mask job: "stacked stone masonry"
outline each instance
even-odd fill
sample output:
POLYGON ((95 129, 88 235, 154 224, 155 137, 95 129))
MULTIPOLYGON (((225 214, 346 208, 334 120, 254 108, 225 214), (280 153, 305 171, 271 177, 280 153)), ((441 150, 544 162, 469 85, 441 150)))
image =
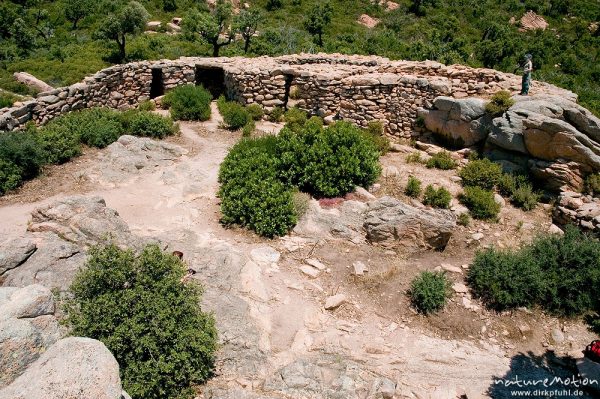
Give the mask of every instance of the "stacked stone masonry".
MULTIPOLYGON (((220 87, 228 96, 245 104, 258 103, 268 111, 277 106, 284 107, 296 106, 318 116, 341 118, 363 126, 374 119, 383 122, 390 136, 408 138, 415 134, 414 129, 418 108, 430 108, 434 98, 443 95, 459 98, 471 96, 487 97, 500 90, 519 91, 521 77, 488 69, 477 69, 458 65, 448 66, 435 62, 391 61, 387 58, 328 54, 301 54, 274 58, 268 57, 250 58, 181 58, 177 60, 146 61, 113 66, 100 71, 79 83, 39 94, 35 99, 0 110, 0 130, 9 131, 19 129, 30 120, 40 125, 63 113, 96 106, 124 109, 134 107, 141 102, 182 84, 202 84, 220 87)), ((533 82, 533 94, 552 94, 576 100, 576 94, 542 82, 533 82)))

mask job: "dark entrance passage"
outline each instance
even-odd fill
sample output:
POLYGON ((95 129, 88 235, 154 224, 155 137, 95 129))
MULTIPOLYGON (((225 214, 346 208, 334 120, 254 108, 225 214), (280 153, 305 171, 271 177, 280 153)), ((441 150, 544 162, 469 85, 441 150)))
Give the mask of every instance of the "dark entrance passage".
POLYGON ((163 73, 161 68, 152 68, 152 78, 150 92, 150 98, 152 99, 164 95, 163 73))
POLYGON ((209 91, 215 99, 217 98, 225 92, 225 80, 223 68, 215 67, 196 66, 195 73, 196 80, 195 83, 197 85, 201 85, 209 91))
POLYGON ((284 98, 283 102, 284 102, 283 106, 286 111, 288 110, 288 103, 290 98, 290 94, 291 88, 293 81, 293 75, 285 75, 284 98))

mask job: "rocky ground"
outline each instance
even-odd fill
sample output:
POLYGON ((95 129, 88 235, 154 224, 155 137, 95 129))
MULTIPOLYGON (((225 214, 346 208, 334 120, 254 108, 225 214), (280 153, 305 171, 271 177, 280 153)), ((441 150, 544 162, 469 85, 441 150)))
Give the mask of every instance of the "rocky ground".
MULTIPOLYGON (((454 171, 439 171, 406 162, 406 155, 414 149, 400 145, 382 159, 385 174, 370 192, 362 191, 332 205, 313 201, 292 235, 269 241, 242 229, 224 229, 219 223, 217 170, 229 147, 239 139, 239 134, 218 129, 218 119, 203 124, 181 123, 181 136, 160 142, 126 136, 102 151, 89 150, 74 162, 48 168, 42 177, 27 184, 16 193, 0 198, 0 235, 6 241, 0 245, 0 284, 66 289, 76 269, 84 263, 87 246, 111 238, 124 245, 135 246, 158 240, 165 249, 183 251, 185 262, 199 273, 194 276, 204 285, 203 308, 215 312, 221 341, 216 377, 206 386, 198 387, 198 397, 207 399, 332 398, 401 398, 510 397, 508 389, 494 384, 494 379, 519 377, 542 378, 576 374, 574 360, 594 337, 579 320, 559 320, 532 309, 500 314, 487 311, 464 289, 464 274, 477 249, 489 246, 512 247, 551 227, 551 209, 543 204, 528 214, 505 204, 498 223, 473 222, 469 227, 450 226, 451 236, 443 234, 438 222, 435 239, 419 228, 398 240, 388 234, 390 223, 406 223, 382 218, 387 210, 436 222, 438 214, 431 214, 401 194, 410 173, 428 184, 437 182, 456 194, 461 190, 454 171), (410 308, 406 293, 412 278, 422 270, 446 269, 454 282, 455 294, 446 310, 434 316, 423 317, 410 308), (367 241, 367 233, 376 238, 377 245, 367 241), (443 251, 430 249, 446 245, 443 251)), ((13 315, 23 323, 37 323, 37 318, 48 318, 52 327, 37 332, 26 363, 35 360, 59 335, 54 312, 41 310, 25 319, 13 315)), ((7 359, 12 349, 2 337, 9 322, 0 314, 0 359, 7 359)), ((22 372, 26 364, 9 365, 13 376, 0 380, 0 389, 22 372)), ((24 374, 7 389, 15 390, 28 374, 24 374)), ((278 126, 264 125, 264 130, 275 130, 278 126)), ((47 351, 40 360, 53 354, 47 351)))

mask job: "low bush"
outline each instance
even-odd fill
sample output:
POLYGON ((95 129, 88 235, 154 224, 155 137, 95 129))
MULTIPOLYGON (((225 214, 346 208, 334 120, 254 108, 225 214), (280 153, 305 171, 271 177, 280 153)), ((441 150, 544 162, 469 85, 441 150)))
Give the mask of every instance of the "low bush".
POLYGON ((140 102, 137 107, 138 110, 141 111, 154 111, 156 108, 155 104, 153 101, 149 100, 145 100, 145 101, 140 102))
POLYGON ((412 198, 418 198, 420 195, 422 190, 421 186, 422 184, 420 180, 413 176, 409 176, 408 180, 407 185, 404 192, 405 194, 406 195, 412 198))
POLYGON ((85 336, 102 341, 115 357, 119 365, 124 389, 134 397, 145 398, 184 398, 193 397, 192 385, 202 384, 214 373, 214 356, 217 346, 217 333, 212 315, 202 312, 199 303, 201 288, 193 283, 181 283, 186 271, 183 263, 175 256, 163 253, 157 245, 149 245, 137 256, 133 251, 120 249, 115 245, 92 248, 85 268, 77 274, 70 288, 72 298, 65 303, 66 322, 74 336, 85 336))
POLYGON ((460 201, 469 209, 471 214, 474 218, 488 220, 496 218, 500 210, 500 205, 495 201, 493 191, 485 190, 479 187, 465 187, 463 192, 460 197, 460 201))
POLYGON ((499 91, 492 96, 491 100, 487 103, 485 108, 487 113, 495 117, 500 116, 506 112, 515 102, 511 97, 510 92, 506 91, 499 91))
POLYGON ((11 190, 17 188, 21 184, 22 178, 22 170, 15 164, 7 160, 0 158, 0 196, 11 190))
POLYGON ((575 227, 568 225, 564 235, 542 235, 535 238, 532 243, 524 246, 518 250, 503 250, 489 249, 478 253, 468 272, 468 282, 476 296, 482 299, 488 307, 499 311, 524 306, 540 306, 546 310, 558 315, 580 315, 600 309, 600 242, 594 238, 583 233, 575 227))
POLYGON ((177 87, 170 91, 163 97, 162 104, 170 108, 171 117, 176 120, 191 120, 204 121, 210 119, 211 113, 210 104, 212 100, 212 96, 208 90, 201 86, 187 85, 177 87))
POLYGON ((280 132, 277 149, 280 162, 280 175, 283 181, 317 197, 337 197, 353 191, 356 186, 368 187, 377 179, 381 172, 381 168, 379 164, 379 152, 372 141, 368 140, 360 129, 347 122, 337 122, 329 127, 307 126, 297 133, 286 127, 280 132))
POLYGON ((426 163, 427 168, 434 168, 444 170, 456 169, 457 165, 456 161, 452 158, 450 153, 447 151, 440 151, 432 156, 426 163))
POLYGON ((533 210, 536 206, 540 198, 539 194, 535 193, 531 185, 529 184, 523 184, 518 187, 514 190, 510 199, 512 204, 526 211, 533 210))
POLYGON ((420 152, 414 152, 408 155, 407 154, 406 161, 408 163, 424 163, 424 161, 422 157, 420 152))
POLYGON ((502 167, 498 164, 484 158, 472 161, 471 161, 464 167, 460 170, 459 175, 461 177, 463 186, 473 186, 488 190, 492 190, 498 183, 502 175, 502 167))
POLYGON ((498 180, 497 184, 497 188, 500 194, 506 197, 510 197, 517 188, 524 184, 528 183, 526 176, 515 174, 503 173, 498 180))
POLYGON ((264 112, 263 108, 258 104, 251 104, 246 107, 246 108, 248 112, 251 116, 254 121, 258 121, 262 119, 264 112))
POLYGON ((584 186, 585 192, 586 192, 591 195, 595 196, 599 194, 600 194, 600 173, 594 173, 596 174, 591 174, 586 177, 584 186))
POLYGON ((284 120, 286 124, 285 126, 289 129, 296 132, 300 131, 304 126, 308 120, 308 116, 306 112, 296 107, 291 107, 284 115, 284 120))
POLYGON ((233 101, 227 101, 223 95, 217 100, 218 108, 223 118, 224 123, 228 129, 235 130, 239 129, 243 127, 251 121, 253 121, 252 117, 245 107, 238 103, 233 101))
POLYGON ((51 122, 38 130, 36 135, 40 148, 45 153, 45 162, 52 164, 61 164, 81 154, 80 138, 77 134, 67 127, 51 122))
POLYGON ((471 218, 469 214, 465 212, 460 214, 457 219, 457 224, 458 224, 465 227, 469 226, 471 221, 471 218))
POLYGON ((125 131, 123 126, 121 114, 119 112, 105 108, 92 108, 84 110, 70 113, 62 116, 55 121, 56 124, 69 130, 75 136, 79 137, 80 141, 89 146, 104 148, 118 139, 125 131))
POLYGON ((423 203, 436 208, 440 208, 447 209, 450 207, 450 203, 452 199, 452 196, 448 190, 442 187, 436 189, 432 185, 428 185, 425 190, 424 194, 423 203))
POLYGON ((272 135, 255 139, 244 139, 233 147, 221 165, 219 173, 219 181, 221 185, 218 195, 221 199, 222 223, 227 224, 236 224, 250 228, 260 235, 270 237, 285 235, 297 222, 297 218, 294 208, 292 191, 278 179, 278 171, 279 163, 275 155, 277 138, 272 135))
POLYGON ((282 107, 276 106, 270 111, 269 116, 269 120, 273 122, 281 122, 284 116, 284 111, 282 107))
POLYGON ((310 195, 296 190, 293 194, 293 201, 295 214, 297 215, 298 219, 302 217, 307 211, 310 205, 310 202, 312 198, 310 195))
POLYGON ((242 129, 242 136, 244 137, 248 137, 255 131, 256 127, 254 120, 251 120, 247 122, 242 129))
POLYGON ((390 142, 388 138, 384 134, 384 128, 383 124, 379 121, 370 121, 365 131, 368 138, 373 141, 373 142, 379 150, 380 154, 384 155, 388 153, 390 149, 390 142))
POLYGON ((448 299, 451 294, 451 284, 444 273, 424 271, 412 281, 409 293, 412 305, 421 313, 426 314, 434 313, 444 308, 448 299))
POLYGON ((0 108, 10 107, 16 102, 18 98, 12 94, 0 91, 0 108))
MULTIPOLYGON (((45 155, 36 139, 35 134, 28 131, 23 132, 0 133, 0 160, 5 161, 5 165, 16 165, 21 171, 21 180, 26 180, 36 177, 39 173, 45 161, 45 155)), ((14 170, 11 166, 4 166, 7 168, 14 170)))
POLYGON ((177 130, 171 118, 162 116, 161 115, 146 111, 132 111, 123 113, 123 122, 126 133, 136 136, 149 137, 162 139, 163 138, 174 134, 177 130))

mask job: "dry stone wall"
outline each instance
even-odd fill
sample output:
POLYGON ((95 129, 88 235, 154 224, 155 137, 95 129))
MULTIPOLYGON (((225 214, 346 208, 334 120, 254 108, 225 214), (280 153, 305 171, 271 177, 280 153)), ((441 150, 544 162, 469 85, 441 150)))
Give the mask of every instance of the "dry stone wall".
MULTIPOLYGON (((385 58, 369 56, 348 56, 332 54, 301 54, 273 58, 269 57, 247 58, 181 58, 177 60, 146 61, 114 66, 104 69, 74 85, 41 93, 37 98, 0 111, 0 130, 8 131, 18 129, 28 122, 43 124, 60 114, 79 109, 100 106, 122 109, 134 107, 142 101, 158 96, 178 85, 189 84, 203 84, 215 94, 223 93, 245 104, 258 103, 268 111, 276 107, 297 106, 311 113, 325 117, 340 118, 365 126, 371 119, 383 122, 390 136, 407 138, 417 134, 414 130, 418 108, 431 108, 434 98, 443 95, 459 98, 474 96, 486 97, 500 90, 520 90, 520 77, 487 69, 477 69, 458 65, 448 66, 434 62, 391 61, 385 58)), ((542 82, 533 82, 532 94, 554 94, 576 101, 576 94, 542 82)))

